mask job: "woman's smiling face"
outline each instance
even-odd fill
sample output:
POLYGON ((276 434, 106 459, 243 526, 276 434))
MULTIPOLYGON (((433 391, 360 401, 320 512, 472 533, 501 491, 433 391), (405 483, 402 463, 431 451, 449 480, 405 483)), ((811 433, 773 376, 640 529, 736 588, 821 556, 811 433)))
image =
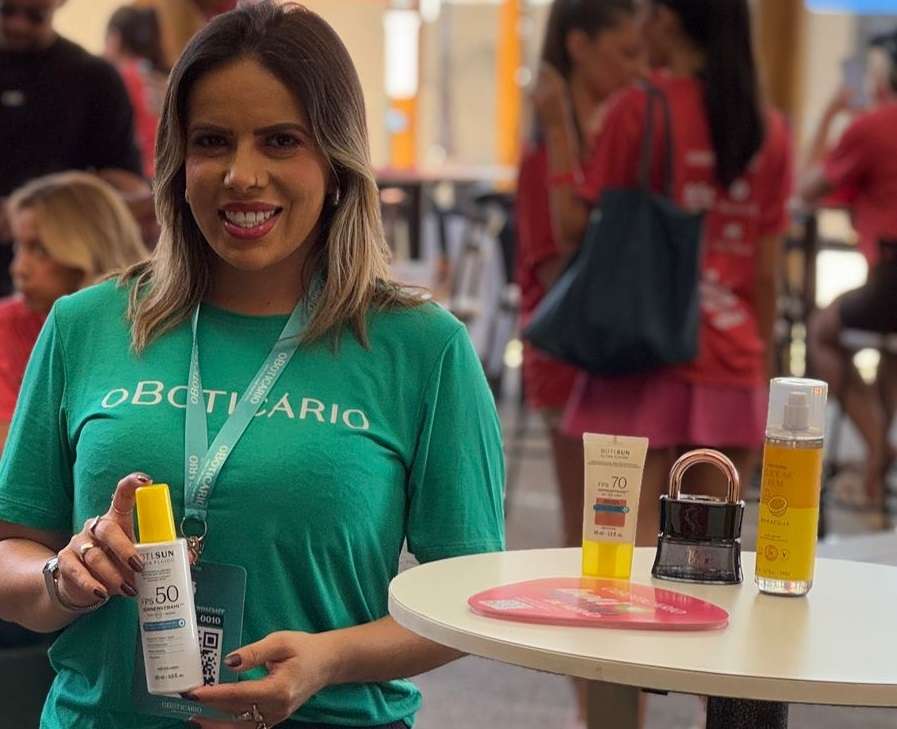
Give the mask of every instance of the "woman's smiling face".
POLYGON ((244 272, 280 271, 283 266, 297 271, 319 231, 319 222, 327 192, 329 167, 326 159, 314 142, 304 109, 286 86, 263 66, 247 57, 207 73, 197 81, 189 96, 187 114, 186 191, 194 219, 216 257, 212 264, 213 274, 220 265, 244 272))

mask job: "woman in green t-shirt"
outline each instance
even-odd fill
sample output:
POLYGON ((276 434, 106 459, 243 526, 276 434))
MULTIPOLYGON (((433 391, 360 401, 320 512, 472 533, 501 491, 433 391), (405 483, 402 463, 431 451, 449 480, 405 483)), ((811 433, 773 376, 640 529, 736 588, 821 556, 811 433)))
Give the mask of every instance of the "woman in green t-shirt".
POLYGON ((151 258, 120 276, 56 302, 30 361, 0 471, 0 617, 39 631, 63 630, 50 652, 56 676, 44 709, 40 727, 167 729, 190 719, 203 727, 410 727, 421 698, 405 679, 458 656, 397 626, 387 613, 387 590, 404 544, 421 561, 503 548, 502 453, 495 406, 465 329, 445 311, 390 282, 368 145, 363 98, 350 57, 332 28, 300 6, 264 2, 219 16, 191 41, 172 72, 159 133, 155 185, 162 236, 151 258), (170 483, 176 520, 197 548, 197 605, 208 597, 208 574, 246 575, 220 588, 244 608, 233 650, 224 656, 203 644, 207 674, 234 680, 195 689, 184 702, 148 700, 141 668, 134 582, 144 566, 134 547, 133 513, 136 488, 151 481, 170 483), (234 722, 190 716, 202 707, 216 707, 234 722))

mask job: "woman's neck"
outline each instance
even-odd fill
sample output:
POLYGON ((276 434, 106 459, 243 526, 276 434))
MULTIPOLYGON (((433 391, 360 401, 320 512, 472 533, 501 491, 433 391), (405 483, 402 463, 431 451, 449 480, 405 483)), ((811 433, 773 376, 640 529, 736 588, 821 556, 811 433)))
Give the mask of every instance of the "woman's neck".
POLYGON ((672 76, 693 77, 698 76, 706 65, 706 56, 704 52, 690 44, 683 43, 672 49, 669 55, 669 62, 667 67, 672 76))
POLYGON ((601 98, 596 95, 582 77, 574 72, 570 79, 569 85, 572 109, 580 132, 584 137, 583 141, 587 146, 596 131, 599 124, 601 106, 607 98, 601 98))
POLYGON ((212 282, 205 300, 218 307, 239 314, 259 316, 290 314, 304 294, 306 288, 301 266, 287 268, 281 265, 281 272, 272 273, 269 269, 257 271, 245 271, 234 268, 219 260, 212 270, 212 282))

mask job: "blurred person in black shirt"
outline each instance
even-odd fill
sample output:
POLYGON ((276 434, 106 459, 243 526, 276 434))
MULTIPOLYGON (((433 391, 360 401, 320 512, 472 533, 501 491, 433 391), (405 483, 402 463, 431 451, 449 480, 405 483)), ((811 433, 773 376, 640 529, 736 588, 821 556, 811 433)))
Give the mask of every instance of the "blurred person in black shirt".
MULTIPOLYGON (((48 173, 73 169, 97 171, 139 206, 150 198, 149 189, 141 176, 141 161, 134 139, 132 109, 124 86, 114 67, 57 34, 53 27, 54 14, 65 0, 0 0, 0 296, 11 292, 9 269, 12 252, 5 200, 9 193, 29 180, 48 173)), ((23 644, 38 639, 17 626, 0 622, 0 647, 23 644)))
POLYGON ((56 33, 53 26, 54 14, 65 0, 0 0, 0 244, 0 296, 9 292, 8 264, 11 257, 10 236, 4 202, 9 193, 30 179, 53 172, 75 169, 97 171, 126 196, 134 209, 145 208, 150 198, 149 189, 141 176, 141 161, 134 139, 133 114, 124 85, 113 66, 56 33))

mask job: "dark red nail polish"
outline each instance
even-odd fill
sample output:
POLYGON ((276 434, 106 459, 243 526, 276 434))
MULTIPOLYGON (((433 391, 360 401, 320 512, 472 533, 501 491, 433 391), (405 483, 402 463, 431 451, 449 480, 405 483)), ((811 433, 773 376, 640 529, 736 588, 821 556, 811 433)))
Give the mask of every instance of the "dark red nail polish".
POLYGON ((94 593, 97 597, 99 599, 104 601, 108 599, 108 594, 98 589, 94 589, 94 593))
POLYGON ((241 665, 242 660, 239 654, 234 653, 225 657, 224 662, 225 665, 231 668, 237 667, 241 665))
MULTIPOLYGON (((183 698, 190 701, 197 701, 195 694, 188 692, 184 692, 179 695, 183 698)), ((195 726, 200 726, 194 722, 192 722, 195 726)))
POLYGON ((126 582, 121 583, 121 588, 124 593, 132 597, 137 596, 138 593, 135 587, 126 582))
POLYGON ((136 480, 142 483, 150 483, 152 480, 147 474, 139 473, 135 475, 136 480))
POLYGON ((142 572, 144 568, 144 564, 142 559, 138 556, 132 556, 128 561, 131 568, 136 572, 142 572))

